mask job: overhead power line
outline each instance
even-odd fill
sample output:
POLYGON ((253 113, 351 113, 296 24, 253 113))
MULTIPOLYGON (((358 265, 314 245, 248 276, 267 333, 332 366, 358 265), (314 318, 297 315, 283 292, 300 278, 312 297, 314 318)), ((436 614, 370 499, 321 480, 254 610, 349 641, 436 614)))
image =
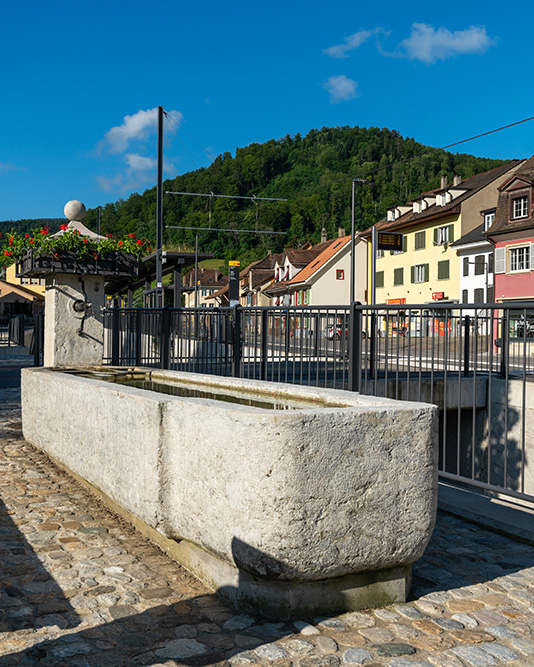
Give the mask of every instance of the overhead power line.
MULTIPOLYGON (((534 116, 527 118, 480 134, 443 146, 432 150, 445 150, 464 143, 513 127, 526 122, 534 120, 534 116)), ((417 159, 422 156, 413 156, 385 165, 377 167, 374 169, 367 172, 369 174, 377 173, 377 172, 400 164, 404 164, 410 161, 417 159)), ((353 179, 344 179, 348 181, 353 179)))
POLYGON ((219 195, 212 193, 198 193, 182 192, 166 191, 165 194, 195 196, 208 197, 225 198, 242 199, 254 201, 287 201, 287 199, 276 198, 256 197, 255 195, 249 196, 219 195))

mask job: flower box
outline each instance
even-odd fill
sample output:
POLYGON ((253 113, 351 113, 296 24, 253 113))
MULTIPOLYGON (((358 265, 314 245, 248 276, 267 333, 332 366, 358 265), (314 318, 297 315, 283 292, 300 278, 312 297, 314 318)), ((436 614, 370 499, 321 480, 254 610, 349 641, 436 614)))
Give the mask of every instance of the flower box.
POLYGON ((123 252, 109 252, 102 256, 95 258, 89 255, 80 256, 74 251, 61 250, 53 254, 37 253, 30 249, 26 251, 21 260, 17 262, 16 273, 17 277, 42 277, 54 273, 109 276, 118 277, 130 277, 138 274, 138 259, 136 255, 123 252))

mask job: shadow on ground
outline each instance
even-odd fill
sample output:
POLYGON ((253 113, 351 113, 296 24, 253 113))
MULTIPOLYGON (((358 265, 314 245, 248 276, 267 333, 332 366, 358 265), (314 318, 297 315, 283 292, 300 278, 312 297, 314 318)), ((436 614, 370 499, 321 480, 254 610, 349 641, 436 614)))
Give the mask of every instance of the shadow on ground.
MULTIPOLYGON (((55 628, 56 636, 0 657, 0 667, 16 665, 37 665, 43 667, 111 667, 123 665, 155 665, 170 660, 194 667, 203 667, 227 660, 240 653, 244 662, 257 663, 261 657, 251 652, 261 646, 276 660, 278 647, 268 646, 273 642, 295 634, 295 629, 291 624, 270 622, 258 617, 238 615, 218 596, 214 594, 194 597, 172 604, 162 604, 138 614, 133 606, 117 604, 109 609, 113 621, 94 627, 82 628, 62 634, 55 628)), ((488 581, 532 565, 534 561, 534 546, 520 544, 451 516, 440 513, 436 530, 423 558, 414 565, 413 599, 434 591, 448 590, 488 581)), ((2 603, 4 632, 53 624, 54 618, 43 605, 49 604, 62 606, 62 616, 69 620, 72 629, 78 621, 75 611, 67 608, 68 603, 57 584, 37 560, 36 556, 4 510, 1 514, 3 599, 2 603), (42 603, 38 597, 42 587, 54 598, 42 603)), ((343 619, 330 619, 324 625, 336 628, 343 619)), ((31 634, 24 634, 20 641, 31 642, 31 634)), ((322 619, 307 619, 316 624, 322 619)))

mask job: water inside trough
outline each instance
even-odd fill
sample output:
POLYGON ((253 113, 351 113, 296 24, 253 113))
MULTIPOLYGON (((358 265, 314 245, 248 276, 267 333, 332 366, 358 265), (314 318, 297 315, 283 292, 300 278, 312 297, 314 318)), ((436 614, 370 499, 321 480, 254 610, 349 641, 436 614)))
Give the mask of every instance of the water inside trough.
POLYGON ((248 392, 242 389, 234 389, 197 382, 186 382, 175 380, 164 381, 160 378, 156 381, 151 379, 150 372, 119 372, 109 369, 90 370, 86 369, 57 369, 65 372, 82 377, 101 380, 118 384, 181 397, 208 399, 271 410, 315 409, 327 406, 320 401, 307 400, 298 396, 287 396, 273 395, 261 392, 248 392))

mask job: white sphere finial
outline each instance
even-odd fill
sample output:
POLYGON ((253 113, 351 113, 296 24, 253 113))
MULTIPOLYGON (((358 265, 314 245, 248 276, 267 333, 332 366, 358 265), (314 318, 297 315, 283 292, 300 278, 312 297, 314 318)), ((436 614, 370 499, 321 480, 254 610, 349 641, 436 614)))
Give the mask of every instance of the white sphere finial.
POLYGON ((82 221, 86 214, 86 209, 84 205, 81 201, 75 200, 71 200, 65 205, 64 210, 64 214, 66 218, 70 221, 82 221))

